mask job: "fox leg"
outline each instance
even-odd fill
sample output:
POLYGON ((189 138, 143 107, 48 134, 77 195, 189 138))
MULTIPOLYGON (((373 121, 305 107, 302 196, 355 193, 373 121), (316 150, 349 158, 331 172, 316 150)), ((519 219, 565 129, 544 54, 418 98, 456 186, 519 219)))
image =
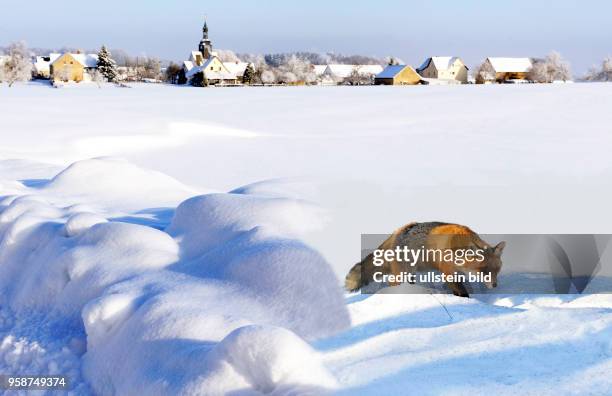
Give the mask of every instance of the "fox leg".
POLYGON ((446 284, 453 293, 456 296, 469 298, 469 294, 466 289, 462 282, 447 282, 446 284))

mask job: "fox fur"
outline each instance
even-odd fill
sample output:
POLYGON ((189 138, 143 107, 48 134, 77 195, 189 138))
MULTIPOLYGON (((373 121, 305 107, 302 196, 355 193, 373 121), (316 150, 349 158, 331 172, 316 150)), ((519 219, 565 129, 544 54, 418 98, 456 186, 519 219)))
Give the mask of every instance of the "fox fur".
MULTIPOLYGON (((481 239, 477 234, 467 227, 462 225, 439 222, 425 222, 423 223, 411 223, 397 230, 377 248, 379 249, 392 250, 398 247, 416 250, 423 247, 431 249, 479 249, 483 251, 484 260, 471 260, 460 266, 451 261, 435 260, 420 260, 413 266, 404 262, 386 261, 382 266, 378 267, 373 264, 373 252, 351 268, 345 279, 345 288, 350 291, 357 291, 373 281, 374 272, 397 275, 403 272, 418 272, 436 270, 447 275, 460 272, 474 272, 486 274, 491 274, 491 282, 486 283, 486 288, 493 288, 497 286, 497 276, 502 267, 501 256, 506 242, 501 242, 494 247, 481 239)), ((459 282, 446 282, 449 289, 457 296, 470 297, 464 285, 459 282)))

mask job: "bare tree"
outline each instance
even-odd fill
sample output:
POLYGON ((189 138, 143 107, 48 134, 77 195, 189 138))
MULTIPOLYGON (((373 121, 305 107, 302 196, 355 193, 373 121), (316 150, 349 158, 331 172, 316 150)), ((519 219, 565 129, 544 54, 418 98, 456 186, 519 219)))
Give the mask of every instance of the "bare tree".
POLYGON ((594 66, 589 70, 583 80, 590 81, 601 81, 605 82, 612 81, 612 57, 606 57, 602 62, 601 69, 594 66))
POLYGON ((537 60, 534 61, 533 65, 528 74, 528 78, 533 81, 541 83, 551 83, 554 81, 566 81, 571 80, 571 74, 569 65, 561 56, 558 52, 553 51, 543 59, 537 60))
POLYGON ((496 77, 495 71, 489 62, 485 61, 477 66, 474 70, 473 75, 475 79, 476 83, 481 84, 486 82, 495 81, 496 77))
POLYGON ((95 69, 92 73, 91 71, 91 81, 97 84, 98 88, 100 88, 102 87, 102 83, 106 81, 106 80, 105 76, 101 73, 99 69, 95 69))
POLYGON ((143 69, 142 77, 152 79, 159 79, 161 74, 161 64, 160 60, 154 57, 147 57, 144 62, 143 69))
POLYGON ((7 83, 10 88, 16 81, 28 81, 32 79, 33 65, 31 61, 29 52, 24 42, 18 42, 16 43, 10 43, 8 50, 8 56, 4 59, 2 67, 3 67, 3 78, 7 83))
POLYGON ((59 80, 63 82, 68 82, 72 79, 72 75, 70 67, 68 65, 64 65, 56 71, 54 71, 54 77, 59 80))

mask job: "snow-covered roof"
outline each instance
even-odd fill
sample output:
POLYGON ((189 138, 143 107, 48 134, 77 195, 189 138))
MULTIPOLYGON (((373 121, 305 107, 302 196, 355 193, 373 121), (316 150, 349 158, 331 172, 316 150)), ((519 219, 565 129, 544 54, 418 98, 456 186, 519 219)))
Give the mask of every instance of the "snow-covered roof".
POLYGON ((312 65, 314 69, 314 73, 318 76, 322 75, 325 71, 327 67, 327 65, 312 65))
POLYGON ((383 69, 383 67, 379 65, 356 65, 334 64, 329 64, 326 68, 322 74, 331 75, 341 78, 347 78, 352 74, 354 70, 358 70, 360 74, 376 74, 380 73, 383 69))
POLYGON ((493 68, 497 73, 518 72, 527 72, 532 67, 532 63, 530 58, 519 58, 497 57, 490 57, 487 58, 489 62, 493 68))
POLYGON ((194 63, 191 61, 184 61, 183 64, 183 66, 185 70, 185 72, 189 72, 194 66, 194 63))
POLYGON ((237 77, 241 77, 243 76, 245 71, 249 64, 248 62, 223 62, 223 64, 230 73, 237 77))
POLYGON ((203 57, 200 51, 191 51, 189 59, 189 61, 193 62, 195 65, 198 55, 202 60, 203 58, 203 57))
POLYGON ((406 65, 387 65, 383 71, 376 75, 376 78, 393 78, 399 73, 407 67, 410 67, 406 65))
MULTIPOLYGON (((218 57, 212 57, 208 59, 203 65, 199 66, 194 66, 190 69, 186 71, 186 77, 189 78, 200 72, 203 72, 207 79, 216 80, 232 80, 237 79, 235 75, 229 71, 223 62, 221 62, 225 69, 225 71, 216 71, 206 70, 208 67, 218 57)), ((192 62, 186 61, 184 63, 190 63, 192 62)))
POLYGON ((455 56, 433 56, 435 57, 430 57, 426 59, 422 65, 416 70, 420 72, 426 68, 427 68, 430 63, 433 63, 435 67, 438 71, 448 70, 459 58, 455 56))
MULTIPOLYGON (((89 54, 67 53, 71 56, 85 68, 96 68, 98 60, 98 54, 89 54)), ((50 59, 51 64, 55 63, 63 54, 58 54, 54 53, 50 55, 51 61, 50 59)))

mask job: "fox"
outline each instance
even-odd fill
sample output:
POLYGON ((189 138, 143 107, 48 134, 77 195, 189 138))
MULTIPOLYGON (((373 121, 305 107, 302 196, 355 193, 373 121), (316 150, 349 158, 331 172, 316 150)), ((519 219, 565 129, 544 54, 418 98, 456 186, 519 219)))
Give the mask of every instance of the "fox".
MULTIPOLYGON (((372 282, 375 272, 397 275, 403 272, 420 272, 436 270, 446 275, 451 275, 455 273, 479 273, 485 275, 490 274, 490 281, 485 282, 485 286, 489 289, 497 287, 497 278, 502 266, 501 256, 506 245, 504 241, 492 246, 483 240, 466 225, 437 222, 416 222, 410 223, 398 229, 377 248, 381 250, 391 250, 408 248, 412 250, 425 249, 445 250, 450 248, 454 253, 458 249, 466 249, 479 250, 481 255, 479 259, 466 260, 462 265, 458 265, 455 261, 447 260, 440 256, 436 257, 421 257, 413 265, 405 262, 399 262, 394 258, 390 260, 385 260, 381 266, 374 266, 374 251, 365 257, 362 261, 354 265, 345 277, 345 287, 348 291, 355 292, 372 282)), ((446 286, 457 296, 464 297, 470 297, 466 287, 460 282, 446 282, 446 286)), ((388 282, 392 286, 397 286, 398 282, 388 282)))

